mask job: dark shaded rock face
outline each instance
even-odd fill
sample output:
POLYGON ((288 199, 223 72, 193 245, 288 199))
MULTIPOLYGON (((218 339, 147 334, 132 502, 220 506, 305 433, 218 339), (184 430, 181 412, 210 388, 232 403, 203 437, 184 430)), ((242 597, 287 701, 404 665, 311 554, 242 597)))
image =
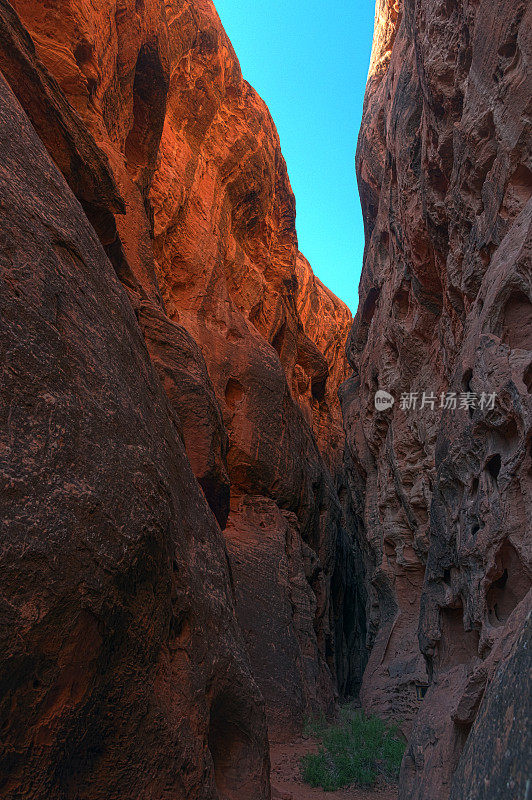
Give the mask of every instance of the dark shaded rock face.
POLYGON ((532 678, 531 669, 532 628, 530 612, 522 631, 513 648, 499 666, 487 690, 480 710, 461 757, 452 782, 451 800, 460 800, 465 796, 474 800, 486 800, 490 798, 510 796, 526 798, 530 785, 530 765, 532 761, 532 748, 530 736, 530 721, 532 714, 532 696, 527 689, 532 678))
POLYGON ((0 69, 2 73, 1 262, 2 267, 0 476, 2 480, 1 696, 3 729, 0 795, 4 798, 143 798, 259 800, 269 795, 266 719, 272 736, 290 736, 308 713, 333 709, 337 695, 357 692, 365 653, 365 593, 351 586, 363 573, 354 536, 356 521, 343 463, 343 432, 336 386, 346 377, 345 343, 351 319, 348 309, 317 280, 297 247, 294 201, 275 127, 263 102, 242 78, 238 62, 210 0, 110 0, 106 3, 22 0, 0 0, 0 69))
MULTIPOLYGON (((314 624, 323 595, 311 588, 315 572, 319 570, 319 563, 314 551, 301 540, 297 516, 291 512, 281 511, 272 499, 261 498, 245 498, 238 512, 231 512, 225 533, 236 590, 235 604, 240 624, 245 632, 255 677, 262 690, 268 711, 270 736, 285 738, 288 731, 299 732, 302 718, 314 709, 322 708, 327 713, 333 713, 334 690, 329 669, 320 655, 314 624), (329 706, 324 702, 330 697, 329 706)), ((320 588, 325 592, 323 581, 320 588)))
POLYGON ((143 797, 218 798, 217 787, 227 786, 227 797, 269 796, 266 730, 260 695, 251 674, 241 634, 234 615, 223 539, 188 464, 173 413, 154 372, 132 307, 79 203, 52 162, 4 80, 0 76, 0 189, 2 221, 0 332, 2 369, 0 446, 1 514, 0 666, 2 737, 0 793, 3 798, 143 797))
MULTIPOLYGON (((531 433, 532 185, 530 127, 531 4, 516 0, 378 1, 373 52, 357 155, 357 172, 365 223, 366 243, 360 305, 346 348, 354 374, 341 388, 351 489, 369 581, 368 643, 372 648, 362 687, 363 706, 380 714, 401 719, 410 738, 402 769, 400 797, 430 800, 449 797, 452 777, 473 723, 473 743, 486 733, 483 765, 488 763, 496 704, 516 691, 509 653, 521 631, 530 605, 532 468, 531 433), (390 410, 376 411, 373 398, 378 388, 392 393, 396 401, 390 410), (441 408, 441 394, 457 393, 457 410, 441 408), (416 409, 401 408, 402 393, 417 393, 416 409), (503 651, 500 670, 494 678, 490 659, 503 651), (461 393, 476 395, 474 409, 459 401, 461 393), (479 398, 496 393, 493 408, 479 398), (434 398, 422 407, 423 391, 434 398)), ((475 771, 472 742, 467 747, 454 780, 453 797, 467 796, 475 771)), ((525 761, 524 742, 508 717, 503 717, 501 739, 511 741, 513 763, 525 761)), ((499 798, 498 781, 494 781, 476 796, 499 798)), ((515 651, 525 658, 524 644, 515 651)))

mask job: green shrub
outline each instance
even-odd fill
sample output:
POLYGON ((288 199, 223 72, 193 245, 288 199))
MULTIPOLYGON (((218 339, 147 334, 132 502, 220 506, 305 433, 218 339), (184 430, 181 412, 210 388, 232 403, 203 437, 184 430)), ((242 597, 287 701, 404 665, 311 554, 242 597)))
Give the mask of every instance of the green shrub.
POLYGON ((329 726, 323 717, 308 721, 305 725, 304 732, 318 739, 320 743, 318 752, 314 754, 306 754, 301 761, 302 776, 304 781, 312 787, 320 787, 327 791, 332 791, 354 784, 364 787, 372 787, 380 774, 389 781, 397 780, 405 745, 397 726, 391 725, 374 716, 367 716, 361 711, 352 711, 347 707, 342 710, 339 723, 329 726))

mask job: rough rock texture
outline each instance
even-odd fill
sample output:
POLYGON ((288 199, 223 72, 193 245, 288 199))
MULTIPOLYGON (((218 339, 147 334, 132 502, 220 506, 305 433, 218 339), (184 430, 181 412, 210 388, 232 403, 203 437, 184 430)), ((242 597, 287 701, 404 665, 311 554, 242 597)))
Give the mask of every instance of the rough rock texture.
POLYGON ((510 653, 505 655, 489 687, 454 776, 451 793, 451 800, 461 800, 465 795, 472 800, 510 796, 526 798, 530 783, 530 765, 532 761, 532 746, 530 736, 530 719, 532 715, 532 697, 526 687, 530 685, 532 674, 530 652, 532 645, 530 612, 522 632, 510 653))
MULTIPOLYGON (((82 203, 118 275, 126 287, 163 383, 181 420, 188 455, 195 473, 220 524, 224 525, 229 509, 229 483, 225 462, 227 442, 219 410, 201 353, 188 332, 171 325, 163 306, 155 273, 151 232, 153 226, 152 213, 147 200, 147 186, 153 174, 164 121, 170 69, 168 29, 161 2, 89 5, 65 3, 61 0, 44 5, 23 0, 14 4, 32 36, 38 56, 54 77, 80 118, 77 122, 93 145, 99 159, 109 160, 126 214, 110 214, 124 209, 85 197, 58 155, 56 131, 39 126, 32 95, 25 85, 35 81, 17 81, 13 88, 52 156, 82 203), (186 390, 182 385, 185 371, 189 373, 186 390)), ((86 164, 97 160, 86 156, 86 164)))
POLYGON ((317 403, 314 397, 316 390, 312 383, 312 377, 301 356, 294 372, 294 393, 315 433, 320 450, 324 455, 332 473, 337 474, 343 471, 343 461, 345 437, 341 410, 337 394, 339 385, 348 377, 348 365, 345 356, 345 346, 352 319, 349 309, 315 276, 307 259, 299 253, 296 264, 296 273, 298 284, 296 299, 297 309, 303 325, 303 331, 327 361, 328 379, 325 383, 324 401, 317 403))
POLYGON ((248 647, 255 677, 261 688, 269 714, 270 738, 282 738, 301 729, 301 720, 319 708, 330 714, 334 712, 331 674, 319 652, 314 626, 318 600, 311 586, 314 574, 320 567, 315 552, 302 541, 297 517, 294 513, 280 510, 272 499, 245 496, 238 512, 229 516, 226 537, 236 592, 235 602, 237 613, 248 647))
MULTIPOLYGON (((348 367, 345 357, 346 339, 352 319, 349 311, 314 274, 307 259, 299 252, 296 263, 296 272, 298 283, 296 301, 304 332, 308 338, 326 358, 329 374, 324 393, 319 402, 313 397, 314 392, 310 370, 303 358, 296 364, 293 375, 293 393, 308 422, 312 425, 321 452, 335 480, 342 511, 341 527, 344 532, 338 537, 335 568, 332 581, 334 618, 335 664, 337 687, 344 698, 358 697, 368 654, 366 643, 366 570, 361 546, 360 523, 356 513, 356 489, 353 485, 350 469, 345 467, 350 463, 350 456, 345 451, 345 435, 341 409, 338 397, 338 388, 348 375, 348 367)), ((312 353, 308 347, 303 352, 312 353)))
MULTIPOLYGON (((266 106, 243 79, 233 50, 210 0, 108 0, 96 3, 91 0, 14 0, 22 25, 5 0, 0 0, 3 23, 0 65, 36 131, 81 204, 127 294, 196 477, 221 528, 225 530, 237 612, 254 674, 265 698, 270 731, 289 735, 308 712, 332 709, 337 692, 353 693, 359 684, 364 599, 348 587, 358 568, 349 498, 346 493, 337 385, 345 376, 343 346, 351 319, 348 309, 316 280, 297 248, 294 201, 276 131, 266 106), (272 611, 271 626, 265 631, 258 607, 272 611), (311 317, 319 309, 324 329, 318 332, 311 317), (278 646, 282 636, 290 652, 278 646)), ((237 732, 241 706, 231 698, 203 697, 199 689, 199 704, 215 702, 214 748, 222 782, 240 745, 237 732), (223 728, 227 717, 235 732, 223 728)), ((255 768, 261 742, 260 711, 253 707, 243 733, 257 743, 248 771, 255 768)), ((226 554, 222 547, 216 557, 198 545, 196 556, 224 574, 226 554)), ((182 712, 184 726, 191 723, 191 709, 182 712)))
POLYGON ((233 608, 223 539, 190 469, 171 408, 156 377, 131 305, 82 209, 46 151, 4 80, 0 75, 1 235, 0 349, 2 366, 0 445, 1 515, 0 668, 2 735, 0 795, 7 800, 34 798, 218 798, 269 797, 266 731, 261 698, 251 673, 233 608))
MULTIPOLYGON (((511 646, 519 635, 530 603, 532 545, 529 509, 532 501, 531 425, 532 317, 531 257, 532 189, 530 126, 532 12, 530 4, 516 0, 406 0, 396 3, 378 0, 374 45, 357 154, 357 171, 365 223, 366 243, 360 305, 346 348, 354 373, 342 388, 350 485, 369 582, 367 643, 373 646, 361 689, 365 708, 402 720, 411 740, 403 763, 400 797, 432 799, 449 795, 452 775, 476 713, 487 733, 494 704, 486 662, 497 647, 511 646), (460 393, 497 393, 495 407, 460 408, 460 393), (378 388, 392 393, 396 400, 392 410, 376 411, 373 397, 378 388), (458 392, 458 409, 441 409, 441 393, 458 392), (416 409, 400 408, 401 394, 418 393, 416 409), (423 391, 434 394, 434 404, 421 402, 423 391)), ((511 669, 497 678, 510 697, 514 689, 511 669)), ((506 732, 517 750, 522 744, 508 719, 506 732)), ((483 797, 498 797, 495 782, 483 797)))
MULTIPOLYGON (((188 330, 201 347, 228 434, 227 466, 231 487, 231 512, 226 531, 235 580, 238 615, 248 644, 253 670, 266 699, 271 732, 289 734, 290 726, 298 728, 305 712, 331 709, 334 698, 335 659, 345 646, 343 638, 336 640, 333 578, 338 546, 350 540, 343 527, 334 474, 329 471, 312 434, 312 425, 329 463, 340 464, 342 448, 337 429, 323 430, 323 420, 339 419, 335 380, 339 375, 336 349, 327 357, 305 333, 297 305, 295 205, 275 127, 263 102, 243 79, 234 53, 210 2, 193 6, 174 4, 174 14, 168 17, 172 69, 165 120, 149 202, 154 214, 154 236, 157 271, 168 316, 188 330), (285 675, 295 670, 290 654, 278 645, 279 628, 263 629, 257 607, 272 608, 277 605, 293 609, 289 638, 303 648, 303 656, 296 662, 298 693, 286 692, 285 675), (312 554, 312 568, 288 557, 288 566, 279 564, 278 547, 286 548, 286 535, 278 510, 294 515, 290 530, 295 551, 307 548, 312 554), (312 591, 296 594, 287 584, 282 572, 287 568, 312 591), (265 581, 255 555, 257 531, 265 531, 260 564, 268 577, 265 581), (300 615, 315 663, 307 670, 308 648, 301 643, 300 615), (283 705, 284 719, 279 718, 278 707, 283 705), (330 379, 330 364, 336 372, 330 379)), ((328 321, 339 347, 346 334, 351 315, 342 303, 331 295, 328 321)))

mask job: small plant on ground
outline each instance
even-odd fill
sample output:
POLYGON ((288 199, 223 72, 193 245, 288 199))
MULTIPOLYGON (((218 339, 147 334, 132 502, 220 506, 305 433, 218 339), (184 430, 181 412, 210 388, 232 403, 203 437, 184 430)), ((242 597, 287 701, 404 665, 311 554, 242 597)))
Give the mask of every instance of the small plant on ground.
POLYGON ((397 781, 405 744, 397 726, 388 724, 375 716, 366 716, 363 712, 344 707, 338 723, 330 725, 321 717, 308 721, 305 726, 305 734, 314 736, 320 743, 318 752, 314 754, 306 754, 301 761, 302 776, 304 781, 312 787, 320 787, 327 791, 332 791, 355 784, 362 787, 372 787, 380 775, 390 782, 397 781))

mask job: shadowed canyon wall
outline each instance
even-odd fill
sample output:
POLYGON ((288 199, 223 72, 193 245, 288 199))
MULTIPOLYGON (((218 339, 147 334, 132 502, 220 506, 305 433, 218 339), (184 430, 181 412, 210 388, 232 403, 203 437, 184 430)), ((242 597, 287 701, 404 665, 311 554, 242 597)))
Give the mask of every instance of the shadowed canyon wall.
POLYGON ((4 798, 143 797, 261 799, 269 796, 267 735, 290 736, 309 712, 332 711, 338 694, 356 694, 363 668, 365 594, 350 587, 360 571, 352 508, 343 461, 344 442, 337 388, 348 372, 343 349, 352 319, 347 308, 316 279, 297 246, 294 200, 275 127, 265 105, 242 77, 237 59, 211 2, 175 0, 0 1, 0 70, 2 74, 2 400, 2 586, 0 598, 3 643, 0 671, 3 730, 0 793, 4 798))
MULTIPOLYGON (((364 216, 366 241, 359 307, 346 348, 353 373, 341 390, 347 438, 347 461, 358 520, 357 530, 368 573, 368 645, 372 648, 361 691, 364 708, 402 721, 410 742, 402 766, 400 798, 448 798, 459 759, 452 797, 500 798, 502 774, 512 797, 526 796, 524 767, 530 754, 526 733, 520 734, 517 664, 527 663, 525 620, 531 606, 532 399, 531 138, 531 5, 519 0, 378 0, 374 43, 357 152, 357 175, 364 216), (396 403, 388 410, 376 411, 373 398, 378 389, 392 393, 396 403), (441 395, 455 392, 458 408, 442 408, 441 395), (404 392, 418 397, 415 409, 399 401, 404 392), (485 402, 495 392, 495 403, 485 402)), ((530 660, 520 679, 526 688, 530 660)))
MULTIPOLYGON (((132 308, 92 227, 65 181, 52 162, 4 80, 0 82, 2 237, 1 348, 3 365, 1 446, 2 587, 0 596, 2 749, 0 768, 2 798, 143 797, 217 797, 216 786, 227 786, 227 796, 269 796, 266 728, 261 697, 251 672, 232 606, 230 578, 222 536, 191 471, 179 435, 177 419, 160 387, 132 308)), ((69 129, 67 118, 57 135, 69 129)))

